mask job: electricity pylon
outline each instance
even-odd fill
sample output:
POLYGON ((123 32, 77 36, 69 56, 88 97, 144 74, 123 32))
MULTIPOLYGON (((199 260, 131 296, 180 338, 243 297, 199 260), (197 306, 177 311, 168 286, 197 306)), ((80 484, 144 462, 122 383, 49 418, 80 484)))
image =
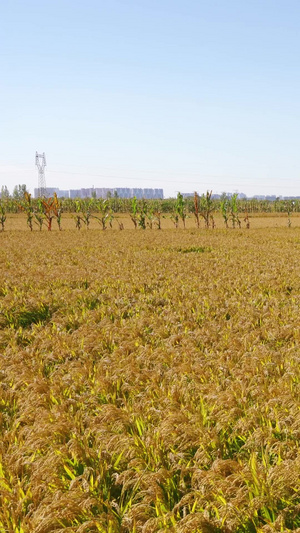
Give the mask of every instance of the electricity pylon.
POLYGON ((45 197, 46 195, 46 187, 45 172, 46 160, 45 153, 39 155, 37 151, 36 153, 35 158, 35 163, 38 169, 38 196, 41 197, 45 197))

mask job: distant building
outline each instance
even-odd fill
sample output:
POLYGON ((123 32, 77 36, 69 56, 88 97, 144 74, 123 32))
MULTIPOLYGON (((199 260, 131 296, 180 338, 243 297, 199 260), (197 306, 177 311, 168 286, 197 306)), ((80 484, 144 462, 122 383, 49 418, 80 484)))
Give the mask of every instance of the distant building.
POLYGON ((83 188, 79 191, 81 191, 80 196, 82 198, 92 198, 94 193, 94 189, 90 188, 83 188))
POLYGON ((131 189, 129 188, 117 188, 115 190, 119 198, 130 198, 131 196, 131 189))
MULTIPOLYGON (((45 190, 45 196, 48 198, 53 196, 55 192, 58 196, 59 189, 58 188, 54 188, 48 187, 45 190)), ((34 190, 34 198, 38 198, 40 195, 40 189, 36 188, 34 190)))
POLYGON ((70 191, 68 190, 62 190, 58 189, 57 196, 59 198, 69 198, 70 191))
POLYGON ((134 196, 138 199, 142 199, 143 197, 143 189, 139 188, 133 188, 132 191, 132 197, 134 197, 134 196))
POLYGON ((268 201, 276 201, 276 196, 274 195, 268 195, 264 198, 268 201))
MULTIPOLYGON (((106 199, 107 198, 116 195, 120 198, 133 198, 134 196, 139 199, 163 199, 164 197, 163 189, 137 188, 86 188, 65 190, 61 190, 57 188, 46 188, 46 196, 51 197, 56 193, 59 198, 63 197, 72 199, 79 198, 91 198, 93 197, 106 199)), ((39 189, 34 189, 34 196, 36 199, 39 195, 39 189)))
MULTIPOLYGON (((164 193, 162 188, 127 188, 129 187, 112 188, 104 187, 100 188, 96 187, 75 189, 65 190, 61 190, 56 187, 47 187, 45 190, 45 197, 53 197, 55 192, 59 198, 69 198, 73 199, 80 198, 101 198, 105 199, 109 197, 127 198, 129 199, 135 197, 138 199, 164 199, 164 193)), ((258 195, 248 196, 243 193, 237 193, 240 200, 253 200, 273 202, 277 200, 293 201, 300 200, 300 196, 265 195, 258 195)), ((236 193, 224 192, 221 194, 212 194, 212 199, 216 200, 220 199, 223 195, 230 199, 236 193)), ((10 194, 6 186, 3 186, 0 191, 0 198, 9 198, 10 194)), ((191 192, 181 193, 184 198, 194 197, 195 191, 191 192)), ((39 198, 40 189, 36 188, 34 190, 34 198, 39 198)), ((202 197, 202 193, 198 195, 202 197)))
POLYGON ((72 188, 69 192, 69 196, 71 199, 80 198, 81 196, 81 191, 80 189, 72 190, 72 188))
MULTIPOLYGON (((285 196, 284 198, 280 197, 279 198, 279 199, 290 200, 299 200, 300 197, 298 196, 285 196)), ((277 196, 276 199, 278 198, 277 196)))

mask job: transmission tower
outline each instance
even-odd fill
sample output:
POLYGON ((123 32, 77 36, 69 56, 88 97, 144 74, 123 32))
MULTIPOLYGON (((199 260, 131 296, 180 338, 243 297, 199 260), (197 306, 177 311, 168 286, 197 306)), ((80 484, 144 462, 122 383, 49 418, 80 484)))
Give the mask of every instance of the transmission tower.
POLYGON ((41 197, 45 197, 46 195, 46 187, 45 172, 46 160, 45 153, 39 155, 37 151, 36 153, 35 158, 35 165, 37 166, 38 170, 38 196, 41 197))

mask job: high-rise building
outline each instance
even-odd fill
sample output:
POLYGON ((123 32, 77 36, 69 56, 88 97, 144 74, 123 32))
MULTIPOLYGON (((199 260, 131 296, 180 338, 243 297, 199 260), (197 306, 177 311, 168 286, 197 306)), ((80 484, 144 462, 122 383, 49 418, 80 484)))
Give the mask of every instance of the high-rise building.
MULTIPOLYGON (((63 197, 72 199, 79 198, 91 198, 93 197, 105 199, 109 197, 112 197, 116 194, 120 198, 133 198, 134 196, 138 199, 164 199, 163 189, 141 188, 128 188, 124 187, 120 188, 98 188, 98 187, 64 190, 60 190, 59 188, 51 187, 53 188, 47 187, 45 190, 45 197, 52 197, 56 193, 59 198, 63 197)), ((36 198, 40 196, 40 189, 34 189, 34 197, 36 198)))

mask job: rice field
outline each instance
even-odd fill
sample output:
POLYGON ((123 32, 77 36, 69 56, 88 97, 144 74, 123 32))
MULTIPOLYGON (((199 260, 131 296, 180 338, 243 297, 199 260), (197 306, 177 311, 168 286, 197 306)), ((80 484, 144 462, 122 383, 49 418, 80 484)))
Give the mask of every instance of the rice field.
POLYGON ((300 219, 293 215, 290 229, 284 217, 252 217, 250 229, 225 230, 220 217, 214 230, 196 229, 194 221, 187 221, 187 229, 175 230, 170 221, 164 221, 162 231, 134 230, 129 218, 124 218, 125 231, 101 230, 95 222, 89 231, 77 231, 71 217, 62 221, 63 231, 28 231, 23 215, 10 215, 0 240, 0 533, 86 533, 222 532, 233 533, 300 531, 300 406, 299 402, 300 382, 300 219))

